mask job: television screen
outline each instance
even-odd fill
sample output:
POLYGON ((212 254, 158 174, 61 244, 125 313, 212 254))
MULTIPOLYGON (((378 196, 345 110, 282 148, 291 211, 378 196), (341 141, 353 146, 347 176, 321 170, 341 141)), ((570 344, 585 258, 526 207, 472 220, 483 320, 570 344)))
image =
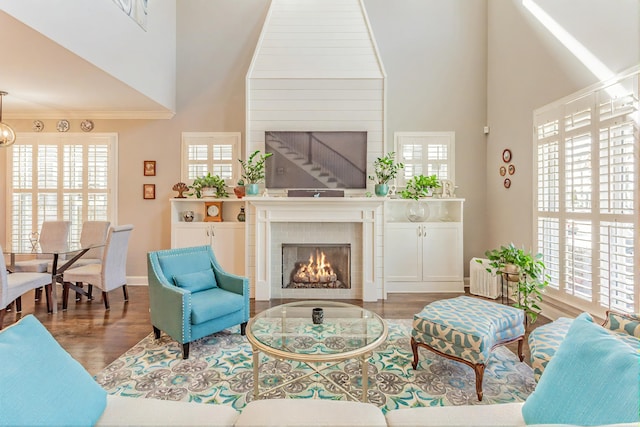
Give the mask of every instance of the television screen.
POLYGON ((265 136, 265 151, 274 155, 265 162, 265 182, 267 188, 280 189, 316 189, 327 188, 350 189, 366 189, 367 131, 321 131, 315 132, 293 131, 266 131, 265 136))

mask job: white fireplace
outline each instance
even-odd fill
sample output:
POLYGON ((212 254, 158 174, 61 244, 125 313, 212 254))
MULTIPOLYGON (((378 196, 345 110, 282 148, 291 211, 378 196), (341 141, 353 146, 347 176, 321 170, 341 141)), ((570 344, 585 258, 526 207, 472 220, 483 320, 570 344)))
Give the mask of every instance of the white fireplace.
POLYGON ((248 262, 250 281, 253 286, 252 295, 258 300, 267 300, 274 298, 357 299, 374 302, 382 297, 382 261, 383 199, 359 197, 327 198, 247 197, 250 208, 248 214, 248 243, 249 253, 248 262), (320 245, 338 243, 350 245, 350 288, 332 288, 282 289, 282 245, 288 243, 316 244, 320 245))

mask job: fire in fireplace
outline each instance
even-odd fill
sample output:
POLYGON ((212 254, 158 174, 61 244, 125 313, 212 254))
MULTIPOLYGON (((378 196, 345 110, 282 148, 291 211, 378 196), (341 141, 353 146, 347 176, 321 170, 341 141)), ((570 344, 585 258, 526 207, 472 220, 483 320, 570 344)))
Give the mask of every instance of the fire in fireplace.
POLYGON ((323 289, 327 288, 344 289, 350 289, 350 244, 282 244, 282 287, 292 289, 323 289))

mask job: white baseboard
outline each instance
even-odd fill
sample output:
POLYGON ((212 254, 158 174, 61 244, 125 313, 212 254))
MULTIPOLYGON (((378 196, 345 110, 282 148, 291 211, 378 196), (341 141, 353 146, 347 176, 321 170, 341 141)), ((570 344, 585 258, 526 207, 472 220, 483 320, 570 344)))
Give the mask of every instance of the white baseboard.
POLYGON ((427 282, 429 283, 421 282, 389 282, 385 283, 385 291, 387 294, 392 293, 464 293, 464 284, 463 280, 458 282, 427 282))
POLYGON ((148 286, 148 280, 147 276, 127 276, 127 286, 148 286))

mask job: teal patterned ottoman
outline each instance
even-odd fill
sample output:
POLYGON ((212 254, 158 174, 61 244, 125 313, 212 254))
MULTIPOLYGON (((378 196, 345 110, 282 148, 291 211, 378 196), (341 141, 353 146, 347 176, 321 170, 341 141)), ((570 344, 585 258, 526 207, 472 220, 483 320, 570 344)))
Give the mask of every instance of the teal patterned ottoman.
POLYGON ((518 354, 521 362, 524 358, 522 348, 525 330, 523 310, 467 296, 461 296, 455 298, 437 301, 428 305, 419 313, 414 316, 411 342, 414 358, 412 367, 416 370, 418 363, 418 347, 423 347, 440 355, 466 364, 474 369, 476 378, 476 389, 478 400, 482 400, 482 385, 484 370, 494 348, 518 340, 518 354))
POLYGON ((541 375, 547 365, 564 339, 573 320, 569 318, 561 317, 550 323, 540 326, 535 329, 529 334, 528 343, 530 350, 530 358, 531 366, 534 371, 534 378, 537 383, 541 375))

